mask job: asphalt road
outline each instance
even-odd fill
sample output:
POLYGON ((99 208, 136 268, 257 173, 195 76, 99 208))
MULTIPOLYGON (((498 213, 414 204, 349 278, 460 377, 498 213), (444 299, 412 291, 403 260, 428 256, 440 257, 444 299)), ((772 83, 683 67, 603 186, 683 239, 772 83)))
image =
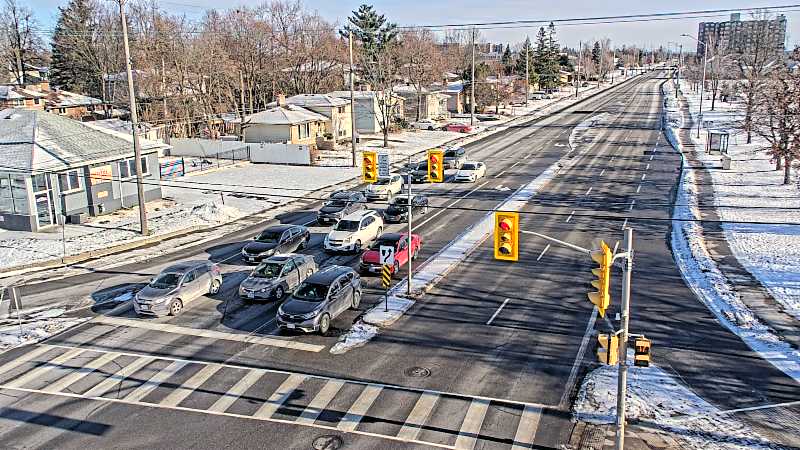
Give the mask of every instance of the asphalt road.
MULTIPOLYGON (((224 269, 223 291, 189 304, 183 314, 175 318, 140 319, 124 306, 82 312, 93 320, 39 344, 0 355, 0 439, 9 448, 338 448, 547 448, 559 448, 571 431, 569 406, 581 374, 592 365, 593 333, 612 324, 596 319, 585 296, 590 278, 588 258, 535 239, 524 239, 521 262, 507 265, 493 260, 486 242, 402 318, 364 347, 334 357, 328 350, 365 309, 380 301, 377 276, 364 278, 368 290, 360 309, 338 317, 329 336, 276 335, 274 316, 277 303, 245 303, 236 297, 237 285, 251 269, 238 257, 243 241, 259 231, 254 227, 204 246, 141 263, 27 287, 25 294, 103 300, 140 285, 167 264, 184 259, 212 259, 224 269)), ((565 153, 571 129, 582 120, 605 113, 601 126, 586 135, 579 149, 586 150, 523 210, 522 226, 588 247, 599 236, 612 243, 621 238, 623 222, 637 230, 632 329, 654 339, 654 362, 679 374, 696 392, 725 409, 797 398, 797 386, 752 353, 737 338, 723 329, 683 284, 667 246, 669 222, 640 219, 667 218, 680 160, 667 146, 648 156, 658 138, 658 80, 642 77, 537 122, 521 125, 466 146, 470 158, 487 161, 489 175, 476 183, 415 186, 430 196, 432 206, 464 207, 463 211, 431 209, 413 228, 425 239, 421 263, 486 214, 472 209, 492 209, 523 184, 528 183, 565 153), (589 218, 587 213, 614 217, 610 219, 589 218)), ((321 264, 357 265, 358 256, 327 256, 320 249, 326 228, 311 226, 318 203, 311 199, 306 207, 278 218, 281 222, 308 224, 314 235, 308 252, 321 264)), ((405 229, 397 224, 386 231, 405 229)))

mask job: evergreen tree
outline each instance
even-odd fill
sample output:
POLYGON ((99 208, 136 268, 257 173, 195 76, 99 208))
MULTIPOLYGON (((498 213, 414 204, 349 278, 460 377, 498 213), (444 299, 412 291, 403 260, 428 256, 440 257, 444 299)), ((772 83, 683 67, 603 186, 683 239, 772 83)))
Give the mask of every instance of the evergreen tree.
POLYGON ((518 75, 524 78, 526 70, 526 58, 529 66, 529 83, 534 85, 538 80, 534 66, 534 57, 535 53, 532 47, 530 39, 527 37, 521 49, 519 50, 514 72, 518 75))
POLYGON ((346 39, 349 33, 353 32, 353 39, 361 43, 361 49, 366 64, 374 63, 378 61, 380 57, 392 44, 396 42, 398 32, 396 28, 396 24, 388 22, 383 14, 378 14, 371 5, 362 4, 357 11, 353 11, 352 15, 348 19, 349 23, 339 33, 346 39))
POLYGON ((95 12, 94 5, 88 0, 71 0, 66 8, 59 7, 60 15, 52 39, 52 52, 50 68, 50 80, 57 87, 90 95, 100 96, 101 90, 101 83, 98 75, 94 69, 92 47, 92 20, 95 12))
POLYGON ((557 50, 554 54, 554 45, 551 39, 555 35, 554 27, 549 31, 542 26, 537 33, 536 47, 534 61, 534 67, 537 74, 540 88, 545 89, 552 89, 558 86, 558 70, 557 50))
POLYGON ((591 59, 594 64, 595 64, 598 68, 601 62, 601 57, 602 51, 600 43, 596 40, 592 49, 591 54, 591 59))
POLYGON ((503 70, 504 75, 511 75, 514 70, 514 64, 510 48, 511 47, 507 44, 503 53, 501 57, 501 63, 503 70))

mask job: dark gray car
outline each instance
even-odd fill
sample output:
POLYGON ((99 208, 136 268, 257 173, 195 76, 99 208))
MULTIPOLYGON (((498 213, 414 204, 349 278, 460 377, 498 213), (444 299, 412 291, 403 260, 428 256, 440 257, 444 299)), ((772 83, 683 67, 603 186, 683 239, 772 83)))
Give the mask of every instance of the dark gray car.
POLYGON ((318 222, 325 225, 334 224, 343 217, 360 210, 366 209, 366 204, 367 200, 363 193, 354 191, 336 191, 318 212, 318 222))
POLYGON ((294 252, 305 248, 310 240, 310 233, 307 228, 301 225, 283 224, 268 227, 264 230, 250 242, 244 245, 241 252, 243 259, 248 262, 253 263, 258 262, 273 255, 277 254, 294 252))
POLYGON ((317 271, 317 266, 312 255, 288 254, 269 257, 257 266, 245 280, 239 285, 239 297, 246 299, 270 299, 281 300, 286 292, 290 292, 310 276, 317 271))
POLYGON ((338 266, 333 265, 325 268, 307 278, 277 310, 277 324, 280 329, 299 330, 324 334, 330 329, 331 321, 350 308, 357 309, 360 303, 362 292, 360 277, 352 267, 338 266))
POLYGON ((207 294, 213 295, 219 292, 222 282, 222 276, 217 265, 207 261, 186 261, 165 268, 147 285, 136 294, 133 302, 134 310, 138 314, 161 316, 166 315, 176 315, 180 313, 188 302, 207 294))

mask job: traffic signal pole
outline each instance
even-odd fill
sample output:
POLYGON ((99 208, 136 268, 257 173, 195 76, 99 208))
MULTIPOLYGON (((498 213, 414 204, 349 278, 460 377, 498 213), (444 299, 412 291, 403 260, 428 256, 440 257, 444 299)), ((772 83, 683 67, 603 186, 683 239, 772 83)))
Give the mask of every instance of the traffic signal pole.
MULTIPOLYGON (((407 247, 408 255, 407 262, 408 266, 407 289, 407 296, 410 296, 412 291, 412 257, 411 259, 412 251, 412 208, 412 176, 410 171, 408 177, 408 197, 407 204, 408 212, 407 216, 408 220, 408 226, 407 247)), ((411 159, 411 155, 408 158, 410 169, 411 159)))
POLYGON ((619 340, 619 356, 617 402, 616 433, 616 450, 623 450, 624 446, 624 439, 626 411, 627 369, 627 343, 629 331, 629 321, 631 286, 631 281, 633 261, 633 235, 632 228, 625 228, 624 243, 625 253, 614 256, 624 258, 625 265, 623 273, 623 278, 621 308, 621 336, 619 340))

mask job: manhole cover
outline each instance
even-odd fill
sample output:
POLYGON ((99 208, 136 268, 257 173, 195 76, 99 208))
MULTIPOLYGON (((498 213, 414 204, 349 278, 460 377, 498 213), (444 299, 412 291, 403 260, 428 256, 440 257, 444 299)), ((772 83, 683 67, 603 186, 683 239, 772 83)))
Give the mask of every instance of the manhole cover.
POLYGON ((334 435, 322 435, 316 438, 315 438, 312 444, 312 448, 315 450, 336 450, 340 448, 343 444, 343 440, 341 437, 334 435))
POLYGON ((431 370, 427 368, 423 367, 416 366, 408 368, 404 371, 405 375, 409 377, 422 378, 427 377, 431 375, 431 370))

